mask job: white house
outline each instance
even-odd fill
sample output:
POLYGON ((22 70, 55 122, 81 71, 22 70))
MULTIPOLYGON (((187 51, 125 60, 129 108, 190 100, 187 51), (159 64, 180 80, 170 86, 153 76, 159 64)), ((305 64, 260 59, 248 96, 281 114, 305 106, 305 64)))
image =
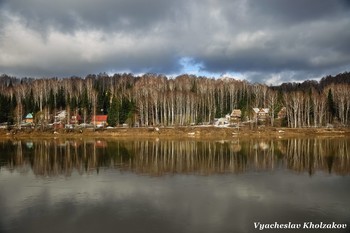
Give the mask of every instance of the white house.
POLYGON ((61 110, 63 111, 59 111, 55 117, 53 118, 55 118, 55 122, 57 122, 64 121, 66 118, 67 114, 66 110, 61 110))

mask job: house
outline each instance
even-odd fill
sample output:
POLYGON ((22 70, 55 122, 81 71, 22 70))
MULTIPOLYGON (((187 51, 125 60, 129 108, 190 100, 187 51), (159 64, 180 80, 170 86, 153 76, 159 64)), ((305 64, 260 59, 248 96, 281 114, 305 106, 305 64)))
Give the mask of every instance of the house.
POLYGON ((280 111, 278 112, 277 117, 278 119, 282 119, 286 117, 287 115, 286 107, 282 107, 280 111))
POLYGON ((105 127, 107 124, 107 117, 109 116, 105 115, 93 115, 91 120, 91 124, 95 125, 93 126, 101 127, 105 127))
POLYGON ((80 115, 78 114, 74 115, 72 115, 70 120, 70 124, 75 125, 79 125, 82 121, 82 119, 80 115))
POLYGON ((242 113, 240 109, 233 109, 230 115, 230 120, 233 121, 240 121, 241 119, 241 117, 242 113))
POLYGON ((63 111, 59 111, 55 117, 53 118, 55 118, 55 122, 64 121, 66 118, 67 114, 66 110, 61 110, 63 111))
POLYGON ((33 123, 34 121, 33 114, 32 113, 28 113, 25 117, 24 121, 26 122, 24 123, 33 123))
POLYGON ((267 119, 269 115, 269 108, 253 108, 253 118, 254 120, 263 121, 267 119))

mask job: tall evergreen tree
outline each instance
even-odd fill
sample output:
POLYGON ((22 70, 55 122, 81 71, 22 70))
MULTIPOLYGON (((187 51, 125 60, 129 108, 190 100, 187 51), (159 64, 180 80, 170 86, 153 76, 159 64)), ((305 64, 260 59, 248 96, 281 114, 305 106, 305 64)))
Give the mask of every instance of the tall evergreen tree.
POLYGON ((329 122, 332 122, 334 115, 335 117, 336 111, 336 110, 334 101, 332 91, 333 90, 329 89, 327 99, 327 104, 329 116, 329 122))
POLYGON ((129 99, 125 98, 124 97, 120 106, 119 113, 120 111, 119 118, 119 123, 122 124, 126 122, 128 118, 132 116, 133 114, 134 104, 129 99))
POLYGON ((69 106, 70 104, 70 108, 72 111, 76 110, 76 109, 78 106, 78 102, 76 97, 74 96, 73 95, 70 99, 69 106))
POLYGON ((112 100, 112 102, 109 110, 108 115, 107 121, 108 125, 113 127, 117 125, 119 121, 119 109, 120 105, 119 102, 115 96, 114 96, 112 100))
POLYGON ((66 101, 65 92, 62 86, 61 88, 59 88, 57 93, 56 96, 56 108, 61 109, 65 109, 66 105, 66 101))
POLYGON ((30 113, 34 113, 35 111, 35 102, 34 97, 33 90, 32 88, 30 92, 28 96, 27 94, 24 100, 23 98, 24 108, 24 110, 25 114, 30 113))
POLYGON ((54 92, 53 94, 53 89, 51 88, 49 93, 49 97, 47 103, 51 112, 53 110, 56 108, 55 97, 54 92))

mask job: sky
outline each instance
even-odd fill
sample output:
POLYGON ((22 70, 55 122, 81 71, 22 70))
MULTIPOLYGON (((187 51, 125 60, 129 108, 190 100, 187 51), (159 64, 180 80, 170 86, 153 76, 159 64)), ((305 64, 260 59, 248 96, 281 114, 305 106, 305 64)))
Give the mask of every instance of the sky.
POLYGON ((156 73, 174 76, 186 73, 211 77, 219 77, 224 76, 267 84, 276 84, 284 82, 297 82, 309 79, 318 79, 322 77, 350 71, 350 0, 176 0, 42 0, 0 0, 0 74, 6 74, 18 77, 59 77, 82 76, 104 72, 111 74, 124 72, 136 74, 156 73))

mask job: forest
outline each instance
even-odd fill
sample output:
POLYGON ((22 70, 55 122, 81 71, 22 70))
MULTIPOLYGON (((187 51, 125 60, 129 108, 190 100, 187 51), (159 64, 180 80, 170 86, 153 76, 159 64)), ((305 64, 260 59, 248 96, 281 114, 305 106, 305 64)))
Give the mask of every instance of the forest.
POLYGON ((79 114, 85 122, 89 122, 96 115, 108 115, 108 126, 117 126, 125 124, 131 127, 160 126, 182 126, 202 124, 212 124, 215 118, 219 118, 231 113, 233 109, 241 109, 241 122, 251 122, 253 108, 269 108, 268 120, 263 123, 275 127, 278 112, 284 107, 286 113, 283 120, 279 121, 280 126, 295 128, 304 127, 323 127, 329 125, 341 127, 349 127, 350 119, 350 73, 345 72, 334 76, 327 76, 318 81, 305 81, 301 83, 284 83, 277 86, 273 86, 228 78, 216 78, 199 77, 192 75, 182 75, 172 78, 157 74, 145 74, 141 76, 126 73, 110 75, 103 73, 97 75, 93 74, 84 77, 54 78, 18 78, 5 75, 0 75, 0 123, 4 125, 19 126, 28 113, 32 113, 36 125, 44 126, 52 122, 56 113, 65 109, 69 120, 70 116, 79 114))

